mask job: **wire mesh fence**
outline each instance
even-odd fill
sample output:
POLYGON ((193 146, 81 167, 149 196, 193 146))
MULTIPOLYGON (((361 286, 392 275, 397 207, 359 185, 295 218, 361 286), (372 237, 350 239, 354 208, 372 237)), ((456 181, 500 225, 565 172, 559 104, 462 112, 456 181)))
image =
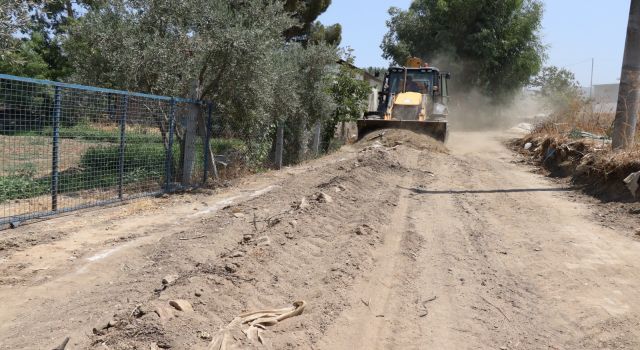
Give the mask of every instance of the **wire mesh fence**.
POLYGON ((134 93, 4 75, 0 75, 0 224, 47 216, 63 212, 182 189, 186 186, 197 186, 206 180, 213 159, 209 157, 212 131, 211 104, 185 99, 134 93))

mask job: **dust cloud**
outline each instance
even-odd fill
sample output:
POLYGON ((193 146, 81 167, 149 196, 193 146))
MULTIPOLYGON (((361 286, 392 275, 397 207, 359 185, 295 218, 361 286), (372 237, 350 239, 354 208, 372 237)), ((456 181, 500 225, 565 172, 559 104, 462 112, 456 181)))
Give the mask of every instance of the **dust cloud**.
POLYGON ((453 129, 466 131, 485 130, 492 130, 509 128, 522 122, 532 122, 537 120, 549 113, 542 100, 530 91, 522 91, 518 93, 506 104, 495 104, 490 97, 486 96, 476 90, 465 93, 457 94, 455 92, 451 93, 451 98, 449 102, 449 109, 450 111, 449 120, 453 129))
POLYGON ((439 68, 443 72, 450 72, 453 76, 449 89, 449 121, 452 129, 464 131, 487 130, 497 130, 511 127, 521 122, 533 122, 540 119, 541 115, 547 115, 551 112, 545 107, 549 105, 533 92, 535 91, 523 89, 515 93, 508 103, 497 104, 493 98, 479 89, 468 89, 456 83, 456 77, 464 73, 464 68, 468 63, 463 64, 458 59, 446 54, 440 54, 428 63, 439 68))

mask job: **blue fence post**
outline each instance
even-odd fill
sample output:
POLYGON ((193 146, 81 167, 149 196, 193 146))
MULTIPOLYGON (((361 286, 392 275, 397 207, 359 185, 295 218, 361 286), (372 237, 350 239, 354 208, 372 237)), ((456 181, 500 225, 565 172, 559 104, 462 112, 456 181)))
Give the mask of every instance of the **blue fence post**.
POLYGON ((212 121, 212 104, 210 101, 208 104, 207 116, 206 129, 206 135, 204 149, 204 166, 203 181, 203 185, 205 185, 208 178, 209 162, 209 156, 211 152, 210 141, 211 137, 212 121))
POLYGON ((58 199, 59 177, 59 141, 61 110, 61 90, 60 86, 55 86, 54 99, 53 127, 52 154, 52 167, 51 190, 51 202, 52 211, 58 211, 58 199))
POLYGON ((119 166, 118 189, 118 197, 121 201, 123 198, 124 172, 125 154, 126 121, 128 108, 128 95, 125 95, 122 103, 120 117, 120 135, 119 158, 119 166))
POLYGON ((165 192, 171 192, 171 182, 173 161, 172 157, 173 147, 173 137, 175 126, 176 100, 172 99, 170 103, 169 124, 168 147, 167 146, 166 164, 165 175, 166 177, 165 192))

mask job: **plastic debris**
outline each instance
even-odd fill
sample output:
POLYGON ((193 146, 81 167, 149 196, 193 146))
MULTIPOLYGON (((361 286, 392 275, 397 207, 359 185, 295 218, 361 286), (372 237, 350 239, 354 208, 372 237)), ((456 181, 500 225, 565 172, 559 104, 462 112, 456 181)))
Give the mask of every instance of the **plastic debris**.
POLYGON ((624 182, 630 191, 634 198, 636 198, 636 194, 639 186, 638 181, 639 179, 640 181, 640 172, 634 172, 636 173, 632 173, 624 179, 624 182))

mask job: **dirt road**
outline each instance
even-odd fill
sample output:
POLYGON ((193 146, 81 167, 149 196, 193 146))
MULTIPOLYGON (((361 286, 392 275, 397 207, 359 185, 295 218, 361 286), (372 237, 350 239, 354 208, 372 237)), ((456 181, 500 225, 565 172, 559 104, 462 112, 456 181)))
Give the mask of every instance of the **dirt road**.
MULTIPOLYGON (((386 134, 381 144, 371 142, 344 149, 328 157, 286 171, 251 177, 227 190, 143 201, 126 206, 88 212, 21 227, 0 237, 0 349, 51 349, 70 336, 69 349, 208 349, 217 332, 244 311, 286 306, 297 300, 305 300, 308 306, 302 315, 282 321, 262 333, 270 348, 283 349, 640 349, 640 243, 618 229, 633 224, 621 218, 618 226, 604 225, 595 206, 577 201, 574 193, 514 162, 514 156, 502 145, 500 133, 453 133, 447 155, 433 144, 411 134, 386 134), (189 300, 194 311, 172 311, 169 300, 189 300)), ((234 341, 248 345, 241 333, 234 341)))

